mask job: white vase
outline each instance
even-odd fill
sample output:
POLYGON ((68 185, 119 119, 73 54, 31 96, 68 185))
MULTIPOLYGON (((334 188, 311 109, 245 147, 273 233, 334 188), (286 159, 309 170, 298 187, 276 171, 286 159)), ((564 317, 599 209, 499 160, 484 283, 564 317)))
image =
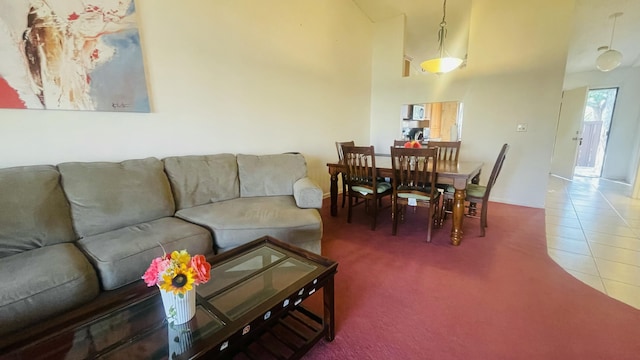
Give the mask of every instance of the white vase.
POLYGON ((169 323, 176 325, 182 324, 187 322, 194 317, 196 308, 196 292, 194 287, 181 296, 181 295, 161 290, 160 291, 166 316, 169 323))

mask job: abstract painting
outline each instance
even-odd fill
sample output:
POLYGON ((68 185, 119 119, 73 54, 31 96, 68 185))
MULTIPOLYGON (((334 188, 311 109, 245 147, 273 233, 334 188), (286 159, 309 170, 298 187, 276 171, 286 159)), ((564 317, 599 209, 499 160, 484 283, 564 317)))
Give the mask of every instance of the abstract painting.
POLYGON ((132 0, 0 0, 0 108, 149 112, 150 108, 134 4, 132 0))

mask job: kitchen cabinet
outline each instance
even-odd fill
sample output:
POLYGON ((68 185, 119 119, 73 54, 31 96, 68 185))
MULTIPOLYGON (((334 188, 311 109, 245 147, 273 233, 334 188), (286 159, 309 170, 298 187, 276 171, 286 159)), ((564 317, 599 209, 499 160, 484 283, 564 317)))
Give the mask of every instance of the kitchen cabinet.
POLYGON ((417 121, 421 121, 430 120, 432 115, 432 104, 427 103, 423 104, 406 104, 402 105, 401 109, 402 119, 410 121, 412 120, 417 121))

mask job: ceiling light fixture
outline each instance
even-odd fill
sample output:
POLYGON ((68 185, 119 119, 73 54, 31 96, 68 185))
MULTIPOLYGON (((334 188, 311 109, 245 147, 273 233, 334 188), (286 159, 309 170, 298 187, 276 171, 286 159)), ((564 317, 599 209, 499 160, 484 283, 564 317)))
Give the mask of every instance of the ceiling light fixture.
POLYGON ((462 64, 463 60, 459 58, 449 56, 445 49, 444 43, 447 34, 446 23, 446 0, 443 0, 443 16, 438 33, 439 51, 439 57, 422 62, 420 66, 425 71, 436 74, 441 74, 449 72, 456 69, 462 64))
POLYGON ((621 11, 608 16, 614 19, 610 42, 609 46, 602 46, 598 48, 599 51, 606 49, 604 53, 600 54, 596 60, 596 66, 600 71, 607 72, 617 68, 621 63, 623 55, 619 51, 612 49, 612 43, 614 35, 616 22, 617 18, 623 15, 621 11))

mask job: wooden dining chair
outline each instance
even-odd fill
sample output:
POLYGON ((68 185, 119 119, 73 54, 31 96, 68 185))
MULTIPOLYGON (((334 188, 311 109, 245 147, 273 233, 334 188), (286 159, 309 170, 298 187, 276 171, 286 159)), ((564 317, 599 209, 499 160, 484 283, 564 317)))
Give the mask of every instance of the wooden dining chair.
POLYGON ((394 142, 393 146, 396 147, 404 147, 404 144, 408 141, 406 140, 394 140, 394 142))
POLYGON ((398 223, 403 220, 407 206, 416 206, 428 208, 427 219, 427 242, 431 241, 432 228, 439 225, 441 192, 436 189, 437 174, 435 170, 438 162, 438 149, 433 147, 423 148, 399 148, 391 147, 391 154, 393 177, 393 186, 392 209, 393 223, 392 234, 396 236, 398 223))
POLYGON ((452 161, 456 163, 458 162, 461 143, 461 141, 428 141, 427 146, 430 147, 438 147, 439 150, 438 153, 439 160, 444 161, 452 161))
POLYGON ((383 197, 392 195, 391 184, 376 177, 377 171, 375 161, 375 153, 374 146, 343 146, 344 161, 347 166, 347 171, 348 211, 347 222, 351 223, 353 207, 364 203, 367 213, 371 207, 373 219, 371 225, 371 229, 375 230, 376 226, 378 211, 381 206, 383 197), (365 201, 355 202, 358 199, 362 199, 365 201))
MULTIPOLYGON (((343 142, 335 142, 339 161, 343 161, 344 157, 343 152, 343 146, 354 146, 356 142, 352 141, 347 141, 343 142)), ((344 208, 347 195, 347 188, 346 175, 345 173, 341 173, 342 185, 342 203, 341 207, 344 208)))
MULTIPOLYGON (((488 205, 490 193, 494 186, 500 173, 510 146, 505 143, 502 147, 497 158, 488 181, 487 185, 467 184, 466 191, 465 206, 466 210, 465 217, 480 218, 481 237, 485 237, 485 229, 488 225, 488 205), (480 204, 480 216, 477 216, 477 204, 480 204)), ((456 190, 451 187, 445 192, 445 198, 453 199, 453 192, 456 190)))
MULTIPOLYGON (((432 147, 438 147, 438 157, 441 162, 444 161, 451 162, 457 165, 458 161, 460 152, 461 141, 429 141, 427 146, 432 147)), ((446 210, 451 211, 452 209, 453 199, 445 196, 443 196, 443 204, 446 210)), ((445 184, 436 184, 437 188, 441 189, 442 192, 446 191, 449 185, 445 184)), ((442 226, 445 218, 443 213, 440 218, 441 226, 442 226)))

